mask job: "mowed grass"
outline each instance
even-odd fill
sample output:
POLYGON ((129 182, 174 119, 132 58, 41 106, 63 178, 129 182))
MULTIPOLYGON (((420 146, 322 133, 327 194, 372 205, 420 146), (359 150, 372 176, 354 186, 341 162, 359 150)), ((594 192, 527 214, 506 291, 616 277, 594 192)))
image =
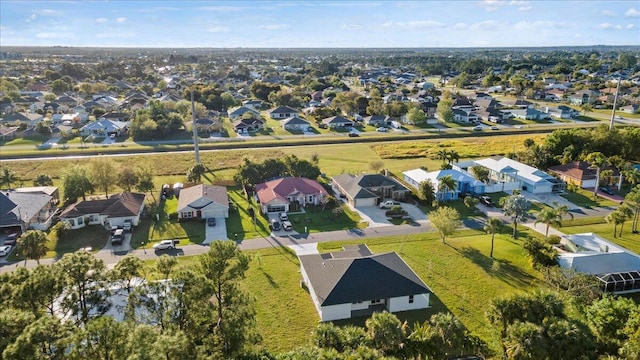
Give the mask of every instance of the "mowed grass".
MULTIPOLYGON (((64 254, 74 252, 81 248, 92 247, 92 252, 96 252, 105 246, 109 238, 109 232, 103 226, 97 225, 89 225, 83 228, 68 231, 60 238, 54 235, 48 236, 48 240, 46 244, 48 250, 43 258, 61 258, 64 254)), ((13 251, 7 260, 14 261, 20 261, 26 258, 18 254, 18 251, 13 251)))
POLYGON ((270 233, 268 219, 260 213, 259 208, 255 200, 249 201, 242 191, 241 187, 228 187, 227 192, 231 205, 229 212, 229 217, 226 221, 227 231, 227 235, 229 239, 235 239, 236 233, 239 240, 249 239, 269 236, 270 233), (252 217, 249 214, 249 208, 253 208, 255 216, 255 225, 252 217))
MULTIPOLYGON (((178 221, 177 214, 177 208, 178 198, 172 197, 162 201, 158 215, 158 219, 153 217, 148 221, 143 222, 133 230, 145 234, 145 229, 140 229, 141 226, 149 226, 148 230, 147 241, 142 238, 136 237, 135 247, 139 247, 144 240, 146 244, 168 239, 179 239, 181 244, 193 243, 200 244, 205 238, 205 222, 200 219, 178 221)), ((148 247, 153 245, 146 245, 148 247)))
POLYGON ((593 192, 580 188, 573 191, 568 191, 565 193, 560 195, 571 202, 579 206, 588 208, 608 206, 618 206, 619 204, 615 202, 599 196, 594 200, 593 196, 593 192))

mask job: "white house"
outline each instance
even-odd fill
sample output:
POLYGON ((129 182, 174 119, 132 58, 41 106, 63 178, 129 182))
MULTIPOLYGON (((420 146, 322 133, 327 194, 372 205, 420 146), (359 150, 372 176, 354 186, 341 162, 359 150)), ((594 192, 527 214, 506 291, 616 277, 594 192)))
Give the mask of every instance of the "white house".
POLYGON ((296 116, 297 117, 293 117, 283 120, 282 123, 282 127, 286 130, 295 130, 302 131, 306 130, 310 127, 310 123, 306 120, 303 119, 296 116))
POLYGON ((599 280, 604 291, 620 294, 625 293, 640 292, 640 256, 593 233, 584 233, 564 236, 560 242, 558 261, 560 266, 573 269, 579 272, 596 276, 599 280))
POLYGON ((127 131, 128 127, 128 122, 117 121, 105 119, 101 119, 96 121, 88 123, 80 129, 80 135, 85 136, 94 135, 98 137, 107 137, 112 135, 116 137, 127 131))
POLYGON ((271 119, 284 119, 298 116, 300 112, 287 106, 278 106, 267 111, 271 119))
POLYGON ((78 202, 67 207, 60 215, 60 219, 68 221, 72 229, 76 229, 84 227, 87 225, 124 226, 125 221, 130 221, 134 225, 138 225, 144 205, 145 194, 139 193, 124 192, 112 196, 106 199, 97 199, 78 202))
POLYGON ((474 160, 452 164, 454 170, 468 170, 474 166, 481 166, 488 169, 490 182, 485 187, 485 193, 491 193, 505 191, 511 191, 519 189, 523 191, 527 191, 534 194, 543 194, 555 192, 561 192, 565 190, 565 183, 548 174, 541 170, 508 158, 499 156, 476 160, 474 160))
POLYGON ((226 188, 222 186, 200 184, 187 188, 183 188, 180 192, 177 209, 178 219, 184 219, 199 218, 203 219, 214 218, 228 218, 229 214, 229 202, 226 188))
POLYGON ((436 191, 435 194, 436 198, 442 200, 454 200, 458 198, 458 194, 462 192, 468 192, 478 194, 484 193, 484 183, 475 179, 471 174, 463 170, 448 169, 429 172, 422 169, 414 169, 403 172, 403 177, 404 181, 415 189, 419 189, 422 182, 429 181, 433 186, 436 191), (452 179, 456 181, 456 190, 442 192, 438 190, 440 185, 440 179, 446 176, 451 176, 452 179))
POLYGON ((366 245, 347 246, 341 251, 332 253, 300 255, 301 274, 304 282, 308 289, 321 321, 330 321, 370 315, 377 311, 396 312, 428 308, 431 291, 428 287, 402 259, 397 253, 393 252, 373 255, 366 245))

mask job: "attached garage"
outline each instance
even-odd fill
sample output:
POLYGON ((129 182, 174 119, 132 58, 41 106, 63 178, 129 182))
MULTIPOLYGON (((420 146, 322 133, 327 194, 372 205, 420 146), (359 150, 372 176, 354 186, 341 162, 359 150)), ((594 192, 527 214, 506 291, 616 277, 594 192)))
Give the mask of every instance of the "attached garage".
POLYGON ((268 205, 267 208, 267 213, 278 213, 287 212, 287 206, 285 205, 268 205))
POLYGON ((225 187, 219 186, 201 184, 187 188, 181 190, 178 201, 178 207, 177 211, 179 219, 183 219, 200 218, 204 219, 211 218, 228 218, 229 202, 225 187))

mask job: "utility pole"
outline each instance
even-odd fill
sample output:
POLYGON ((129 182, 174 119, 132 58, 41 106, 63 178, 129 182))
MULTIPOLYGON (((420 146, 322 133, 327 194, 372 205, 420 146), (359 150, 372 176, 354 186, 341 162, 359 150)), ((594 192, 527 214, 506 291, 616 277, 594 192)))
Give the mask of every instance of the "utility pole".
POLYGON ((617 85, 616 94, 615 94, 613 106, 612 113, 609 126, 609 130, 612 130, 614 126, 614 121, 616 110, 618 96, 620 87, 621 77, 622 76, 618 76, 618 80, 617 85))
POLYGON ((202 164, 201 163, 199 151, 199 147, 197 129, 196 119, 195 112, 194 96, 193 91, 193 87, 190 92, 191 99, 192 121, 193 136, 195 153, 195 159, 196 165, 202 164))

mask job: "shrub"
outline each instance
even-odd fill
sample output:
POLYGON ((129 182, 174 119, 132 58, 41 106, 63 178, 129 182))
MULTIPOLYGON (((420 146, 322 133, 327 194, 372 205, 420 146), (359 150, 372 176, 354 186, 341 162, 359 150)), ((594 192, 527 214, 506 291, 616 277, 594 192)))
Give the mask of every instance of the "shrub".
POLYGON ((560 243, 561 239, 561 237, 557 235, 550 235, 549 237, 548 235, 547 241, 546 239, 547 244, 554 245, 556 245, 560 243))

